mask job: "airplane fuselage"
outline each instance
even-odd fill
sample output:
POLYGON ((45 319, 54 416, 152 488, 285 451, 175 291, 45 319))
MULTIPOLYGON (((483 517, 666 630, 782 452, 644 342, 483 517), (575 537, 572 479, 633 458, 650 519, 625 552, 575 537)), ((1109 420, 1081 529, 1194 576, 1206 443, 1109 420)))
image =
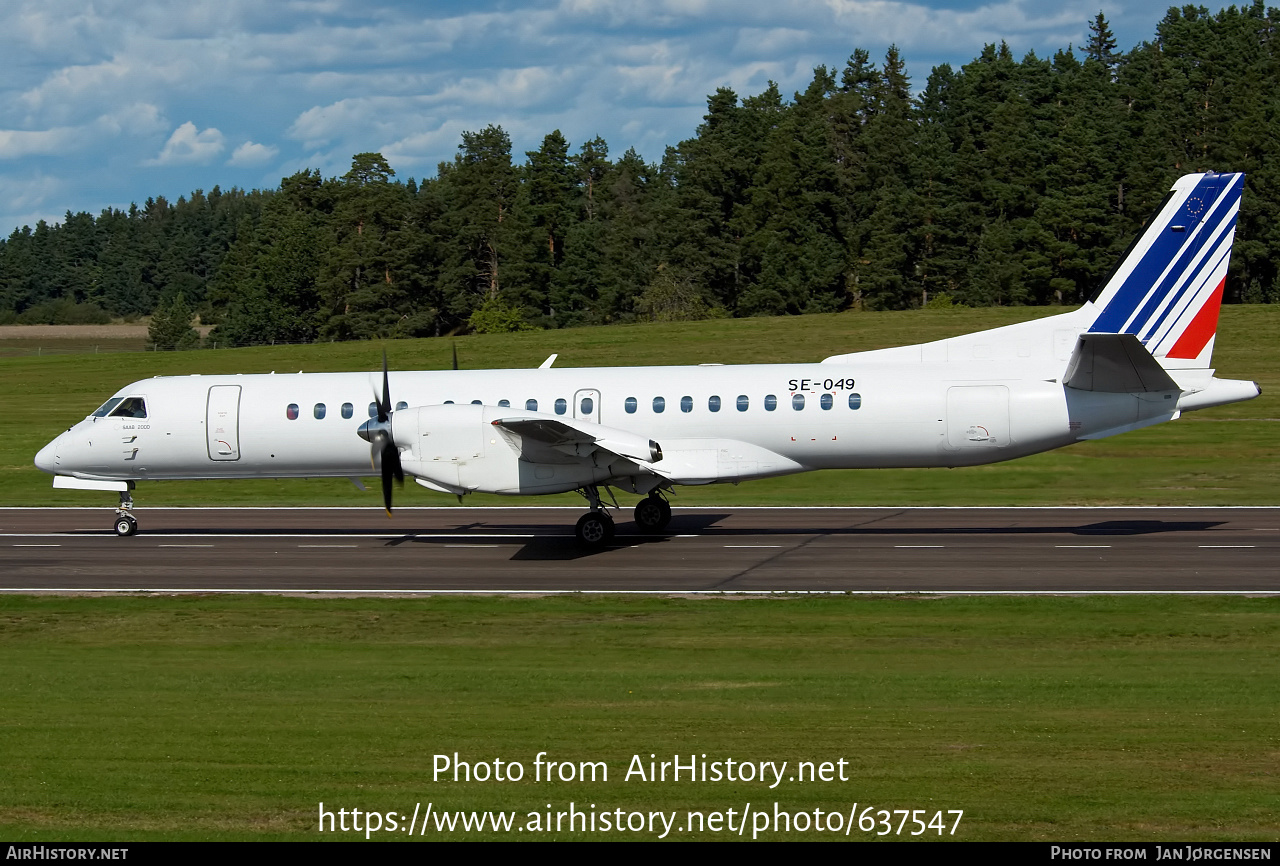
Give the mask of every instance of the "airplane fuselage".
MULTIPOLYGON (((1008 377, 1002 361, 903 365, 869 360, 865 363, 392 372, 389 379, 398 407, 392 421, 399 426, 409 407, 434 407, 476 430, 479 450, 447 458, 465 461, 511 451, 504 440, 483 430, 479 413, 585 421, 658 441, 667 460, 690 463, 679 483, 734 481, 815 469, 956 466, 996 462, 1060 447, 1092 434, 1177 411, 1178 395, 1069 393, 1056 375, 1008 377)), ((355 432, 371 415, 376 376, 366 373, 296 374, 160 377, 129 384, 117 396, 144 398, 148 417, 88 417, 51 442, 36 462, 53 472, 94 479, 161 479, 356 476, 370 473, 369 449, 355 432)))

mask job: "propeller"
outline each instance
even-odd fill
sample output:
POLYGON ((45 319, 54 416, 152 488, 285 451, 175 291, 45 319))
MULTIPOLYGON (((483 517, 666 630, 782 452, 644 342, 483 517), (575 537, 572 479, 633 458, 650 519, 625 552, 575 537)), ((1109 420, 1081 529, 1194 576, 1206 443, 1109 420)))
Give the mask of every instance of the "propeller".
POLYGON ((389 517, 392 511, 392 479, 403 485, 404 475, 400 455, 393 438, 391 418, 392 406, 389 391, 389 375, 386 355, 384 350, 383 367, 383 384, 381 396, 375 391, 376 417, 368 420, 357 431, 359 436, 371 443, 371 466, 381 465, 381 477, 384 506, 389 517))

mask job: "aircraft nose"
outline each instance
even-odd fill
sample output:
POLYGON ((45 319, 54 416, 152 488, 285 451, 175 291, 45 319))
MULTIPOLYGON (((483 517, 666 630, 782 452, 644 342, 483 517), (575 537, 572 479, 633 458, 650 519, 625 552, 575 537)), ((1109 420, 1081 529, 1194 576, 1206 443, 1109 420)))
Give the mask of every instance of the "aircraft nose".
POLYGON ((56 474, 57 446, 61 437, 57 437, 41 449, 35 457, 34 462, 37 468, 51 474, 56 474))

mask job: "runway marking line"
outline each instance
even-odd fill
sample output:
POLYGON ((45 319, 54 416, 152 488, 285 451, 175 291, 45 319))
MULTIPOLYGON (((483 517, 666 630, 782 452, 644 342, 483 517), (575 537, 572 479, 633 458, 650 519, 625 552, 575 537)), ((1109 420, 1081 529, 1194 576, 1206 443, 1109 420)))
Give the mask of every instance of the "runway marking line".
POLYGON ((161 544, 157 547, 166 548, 211 548, 215 546, 212 544, 161 544))
POLYGON ((1270 597, 1280 596, 1280 591, 1272 590, 1088 590, 1066 589, 1024 590, 943 590, 921 589, 883 590, 683 590, 675 589, 653 590, 527 589, 357 589, 345 588, 281 589, 155 588, 122 587, 94 588, 0 587, 0 593, 142 594, 147 595, 170 594, 252 594, 333 596, 338 595, 427 595, 435 594, 502 595, 645 595, 678 596, 700 595, 741 596, 831 595, 858 596, 1123 596, 1129 595, 1174 596, 1237 596, 1270 597))
POLYGON ((1256 545, 1247 544, 1239 545, 1227 545, 1199 545, 1200 548, 1205 549, 1252 549, 1256 548, 1256 545))
POLYGON ((328 549, 349 549, 358 548, 360 545, 352 544, 301 544, 297 546, 302 549, 313 549, 317 548, 328 549))
POLYGON ((61 544, 32 543, 25 544, 18 543, 11 545, 14 547, 61 547, 61 544))
POLYGON ((895 548, 900 549, 944 549, 946 545, 894 545, 895 548))
POLYGON ((724 548, 729 549, 772 549, 781 548, 783 545, 724 545, 724 548))
POLYGON ((1112 545, 1055 545, 1055 548, 1062 549, 1108 549, 1112 547, 1112 545))

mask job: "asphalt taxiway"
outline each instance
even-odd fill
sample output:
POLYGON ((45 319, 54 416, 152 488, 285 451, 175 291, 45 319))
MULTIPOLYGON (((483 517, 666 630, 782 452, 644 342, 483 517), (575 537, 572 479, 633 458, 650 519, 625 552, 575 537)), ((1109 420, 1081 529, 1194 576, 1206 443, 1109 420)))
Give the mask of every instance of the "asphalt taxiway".
POLYGON ((242 591, 343 593, 624 591, 631 592, 1209 592, 1280 593, 1280 508, 1049 509, 951 508, 677 508, 666 534, 636 534, 628 511, 619 512, 617 538, 602 551, 583 552, 572 537, 578 508, 399 508, 391 520, 379 509, 217 509, 141 508, 139 535, 123 539, 112 534, 110 509, 0 509, 0 591, 242 591))

